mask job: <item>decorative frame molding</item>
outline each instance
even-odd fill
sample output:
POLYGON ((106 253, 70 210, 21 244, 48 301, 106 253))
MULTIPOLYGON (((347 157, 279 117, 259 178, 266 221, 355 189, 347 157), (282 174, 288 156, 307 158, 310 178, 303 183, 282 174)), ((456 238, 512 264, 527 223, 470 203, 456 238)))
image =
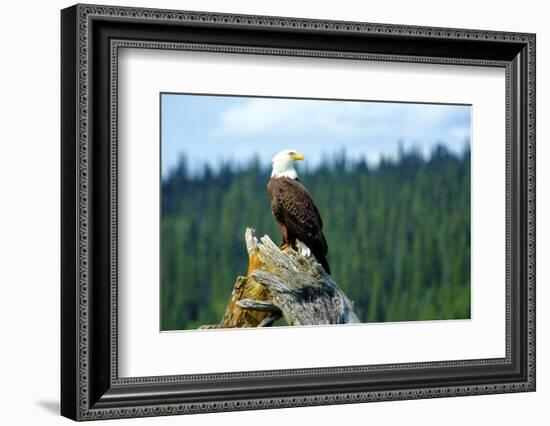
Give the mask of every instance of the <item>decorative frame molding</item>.
POLYGON ((62 414, 76 420, 176 414, 468 395, 535 390, 535 35, 531 34, 256 16, 81 5, 62 10, 62 414), (118 331, 117 326, 117 127, 118 49, 123 47, 206 51, 283 56, 309 56, 342 59, 492 66, 506 69, 506 358, 441 362, 174 376, 119 378, 117 364, 118 331), (314 32, 330 41, 335 49, 303 46, 299 36, 314 32), (205 29, 213 27, 224 30, 239 42, 226 44, 215 43, 203 34, 205 29), (416 386, 405 378, 409 371, 425 372, 433 385, 416 386), (255 46, 248 42, 248 31, 269 35, 270 46, 255 46), (236 395, 223 391, 223 383, 239 378, 244 386, 236 395), (337 375, 350 381, 337 392, 327 391, 329 382, 337 375), (310 390, 300 391, 291 385, 297 377, 312 384, 310 390), (383 387, 375 384, 381 373, 392 377, 383 387), (416 55, 400 53, 402 46, 415 46, 416 55), (175 27, 189 31, 177 37, 168 29, 175 27), (373 42, 362 50, 357 50, 357 40, 373 42), (140 29, 129 31, 126 26, 130 23, 139 24, 140 29), (144 32, 159 40, 139 38, 144 32), (457 386, 457 376, 470 384, 457 386), (343 42, 335 37, 345 35, 343 42), (499 377, 493 370, 502 370, 499 377))

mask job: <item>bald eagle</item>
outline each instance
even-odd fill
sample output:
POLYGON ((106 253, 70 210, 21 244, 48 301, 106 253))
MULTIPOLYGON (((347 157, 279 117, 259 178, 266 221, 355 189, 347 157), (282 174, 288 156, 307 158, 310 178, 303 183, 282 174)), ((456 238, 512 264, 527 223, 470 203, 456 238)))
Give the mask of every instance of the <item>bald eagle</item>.
POLYGON ((267 187, 273 213, 282 235, 282 248, 290 246, 296 248, 296 239, 304 243, 322 266, 330 275, 330 269, 327 259, 328 246, 322 230, 323 224, 318 210, 311 196, 303 184, 299 182, 297 173, 294 166, 295 161, 304 160, 304 156, 296 151, 287 149, 276 154, 271 161, 273 167, 271 177, 267 187))

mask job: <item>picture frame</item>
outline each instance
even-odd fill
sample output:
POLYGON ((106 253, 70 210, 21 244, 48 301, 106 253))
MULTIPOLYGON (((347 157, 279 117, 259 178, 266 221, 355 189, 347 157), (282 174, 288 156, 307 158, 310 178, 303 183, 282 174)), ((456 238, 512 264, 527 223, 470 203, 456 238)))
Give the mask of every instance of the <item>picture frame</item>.
POLYGON ((61 95, 62 107, 61 130, 61 226, 61 414, 74 420, 85 420, 259 409, 531 391, 535 390, 535 34, 304 19, 88 5, 78 4, 61 11, 61 95), (306 368, 137 377, 119 377, 118 282, 118 201, 117 90, 123 76, 117 74, 117 57, 120 48, 168 50, 186 49, 279 57, 290 55, 328 59, 495 67, 505 69, 506 134, 505 149, 506 220, 505 235, 506 336, 504 357, 367 365, 329 365, 318 368, 306 368))

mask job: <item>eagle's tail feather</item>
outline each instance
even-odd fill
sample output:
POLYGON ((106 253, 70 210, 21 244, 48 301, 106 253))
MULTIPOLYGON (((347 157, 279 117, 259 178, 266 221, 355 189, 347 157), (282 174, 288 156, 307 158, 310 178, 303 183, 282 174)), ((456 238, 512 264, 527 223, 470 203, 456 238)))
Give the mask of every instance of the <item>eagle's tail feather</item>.
POLYGON ((314 253, 315 257, 319 263, 323 266, 324 270, 329 274, 331 273, 328 261, 324 255, 320 253, 314 253))

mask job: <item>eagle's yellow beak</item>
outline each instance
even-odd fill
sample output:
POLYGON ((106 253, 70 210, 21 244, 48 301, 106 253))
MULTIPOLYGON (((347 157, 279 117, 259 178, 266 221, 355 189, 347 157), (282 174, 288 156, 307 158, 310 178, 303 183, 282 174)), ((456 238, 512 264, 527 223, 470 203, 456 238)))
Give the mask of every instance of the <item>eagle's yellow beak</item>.
POLYGON ((297 160, 301 161, 304 160, 304 155, 300 153, 296 152, 295 153, 291 153, 289 154, 290 156, 293 160, 297 160))

